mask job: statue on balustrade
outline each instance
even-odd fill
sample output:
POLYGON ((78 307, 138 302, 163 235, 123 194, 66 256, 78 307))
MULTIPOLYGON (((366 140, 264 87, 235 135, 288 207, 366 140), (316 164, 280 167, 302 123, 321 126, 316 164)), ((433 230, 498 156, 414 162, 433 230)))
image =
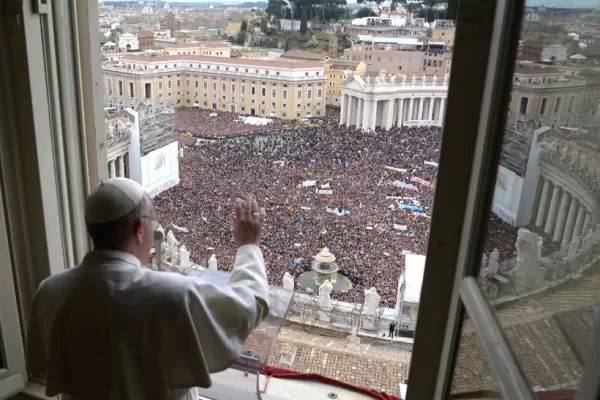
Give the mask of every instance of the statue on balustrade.
POLYGON ((416 75, 413 75, 412 80, 413 87, 415 84, 416 86, 417 80, 417 79, 416 75))
POLYGON ((432 79, 432 82, 435 87, 437 85, 437 81, 438 79, 436 75, 434 75, 432 79))
POLYGON ((294 290, 294 277, 286 271, 283 277, 283 285, 284 289, 292 291, 294 290))
POLYGON ((489 257, 488 265, 490 277, 492 277, 498 274, 499 268, 499 251, 496 247, 492 252, 489 257))
POLYGON ((380 303, 381 297, 377 292, 376 288, 372 287, 365 291, 365 296, 364 305, 365 313, 370 316, 376 316, 376 311, 380 303))
POLYGON ((390 82, 393 86, 394 85, 396 84, 397 76, 396 74, 390 74, 389 77, 390 82))
POLYGON ((180 268, 189 268, 190 266, 190 254, 185 245, 182 245, 179 250, 179 264, 180 268))
POLYGON ((443 85, 444 84, 446 87, 449 83, 449 75, 447 72, 444 77, 443 85))
POLYGON ((427 79, 426 75, 423 75, 421 81, 422 85, 425 86, 426 86, 426 77, 427 79))
POLYGON ((327 309, 331 309, 332 307, 332 303, 331 299, 330 294, 333 289, 333 287, 331 283, 330 283, 328 279, 326 279, 321 285, 319 288, 319 304, 322 308, 327 309))
POLYGON ((579 155, 577 149, 573 149, 570 154, 571 158, 571 164, 575 167, 577 167, 579 155))
POLYGON ((480 268, 479 278, 481 282, 483 282, 487 281, 488 277, 488 259, 484 252, 482 256, 482 258, 480 268))
POLYGON ((387 73, 386 70, 381 70, 379 74, 376 78, 376 84, 380 85, 386 83, 386 77, 387 73))
POLYGON ((370 76, 367 76, 365 79, 366 84, 369 85, 371 84, 371 80, 370 76))
POLYGON ((402 85, 406 85, 407 83, 407 75, 404 75, 402 79, 402 85))
POLYGON ((518 254, 516 267, 511 271, 514 276, 514 282, 517 289, 521 291, 526 290, 532 290, 538 288, 544 283, 545 271, 541 264, 541 253, 543 238, 535 233, 521 227, 518 232, 517 238, 515 246, 518 254))
POLYGON ((215 254, 212 254, 208 261, 208 268, 214 270, 218 270, 218 264, 217 259, 215 254))

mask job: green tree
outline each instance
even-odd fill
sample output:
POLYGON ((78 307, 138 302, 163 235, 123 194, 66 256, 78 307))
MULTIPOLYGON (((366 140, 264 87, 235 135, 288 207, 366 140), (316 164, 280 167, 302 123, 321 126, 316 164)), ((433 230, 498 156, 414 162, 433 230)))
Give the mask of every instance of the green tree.
MULTIPOLYGON (((358 5, 359 4, 371 4, 376 7, 377 7, 380 16, 384 16, 382 14, 382 4, 388 0, 357 0, 358 5)), ((389 9, 388 18, 391 14, 391 11, 395 9, 399 4, 406 4, 407 0, 391 0, 389 5, 389 9)), ((436 0, 431 0, 434 1, 436 0)))
POLYGON ((368 7, 364 7, 360 9, 359 9, 355 16, 357 18, 362 18, 372 16, 372 10, 368 7))
POLYGON ((241 32, 246 32, 247 30, 248 25, 246 20, 243 20, 241 24, 241 32))
POLYGON ((244 32, 239 32, 236 38, 235 39, 235 43, 239 45, 244 45, 246 40, 246 33, 244 32))
POLYGON ((303 8, 301 14, 300 33, 302 35, 306 35, 308 31, 307 22, 308 17, 307 16, 307 12, 305 8, 303 8))
POLYGON ((281 19, 285 17, 286 2, 282 0, 269 0, 268 3, 266 10, 267 15, 277 19, 281 19))

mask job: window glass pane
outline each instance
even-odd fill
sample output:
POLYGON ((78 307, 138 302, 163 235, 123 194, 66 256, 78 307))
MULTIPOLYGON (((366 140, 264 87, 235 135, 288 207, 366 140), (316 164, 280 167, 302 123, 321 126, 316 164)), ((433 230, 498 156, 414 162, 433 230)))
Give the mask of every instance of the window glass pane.
MULTIPOLYGON (((600 72, 595 69, 595 57, 590 52, 594 45, 587 43, 586 21, 598 13, 596 8, 581 10, 545 7, 531 0, 522 25, 517 65, 512 81, 511 103, 507 112, 507 121, 486 241, 479 277, 479 281, 529 382, 536 391, 576 388, 588 356, 594 318, 592 307, 600 301, 600 273, 597 257, 600 253, 600 193, 598 189, 600 150, 598 138, 598 111, 600 72), (569 22, 568 31, 553 23, 558 16, 569 22), (556 40, 544 32, 556 32, 562 39, 556 40)), ((488 370, 471 322, 467 317, 464 323, 459 354, 454 375, 453 391, 495 390, 495 384, 488 370)), ((585 6, 600 6, 598 1, 585 6)))
MULTIPOLYGON (((414 15, 410 26, 392 26, 388 18, 371 18, 371 22, 387 35, 372 35, 373 25, 353 24, 354 34, 329 35, 316 30, 309 43, 298 41, 299 49, 289 49, 290 58, 307 57, 307 51, 336 55, 324 63, 266 59, 267 45, 277 47, 275 38, 264 34, 264 49, 243 49, 249 58, 218 54, 204 54, 200 70, 193 55, 156 52, 117 52, 121 60, 133 59, 142 67, 128 70, 105 60, 102 66, 104 82, 125 82, 125 96, 131 95, 139 120, 115 99, 106 114, 109 176, 139 178, 154 198, 158 217, 176 251, 162 262, 165 269, 187 273, 189 267, 231 270, 237 250, 232 242, 231 218, 235 199, 252 193, 267 212, 262 244, 270 285, 283 286, 284 273, 294 278, 295 300, 288 318, 296 324, 282 328, 267 364, 300 372, 310 372, 395 395, 407 378, 428 241, 454 37, 454 22, 445 18, 445 5, 440 3, 435 10, 424 3, 407 6, 391 2, 400 21, 414 15), (123 149, 139 126, 141 161, 123 149), (312 266, 316 256, 329 260, 335 255, 336 274, 312 266), (167 81, 164 94, 144 91, 145 84, 167 81), (193 78, 198 93, 178 90, 182 84, 178 75, 188 83, 193 78), (319 295, 319 288, 327 278, 332 293, 319 295), (305 329, 310 324, 323 327, 319 333, 305 329), (146 92, 152 97, 139 99, 146 92), (189 253, 179 250, 183 244, 189 253)), ((184 12, 179 10, 163 22, 181 27, 169 39, 157 34, 152 47, 171 48, 191 34, 184 12)), ((330 19, 350 19, 345 6, 334 4, 324 7, 307 3, 306 15, 330 19)), ((105 3, 99 16, 110 31, 112 20, 120 13, 119 6, 105 3)), ((248 40, 264 29, 272 30, 270 22, 259 15, 248 26, 248 40)), ((122 30, 135 21, 142 25, 156 17, 139 7, 140 18, 123 16, 122 30)), ((232 36, 242 46, 247 33, 232 36)), ((105 56, 113 50, 105 45, 105 56)))

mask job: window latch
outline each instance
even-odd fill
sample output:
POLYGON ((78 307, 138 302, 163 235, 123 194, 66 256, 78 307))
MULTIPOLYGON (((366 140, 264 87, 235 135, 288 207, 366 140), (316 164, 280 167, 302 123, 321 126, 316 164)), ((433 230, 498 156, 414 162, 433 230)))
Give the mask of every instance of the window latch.
POLYGON ((48 0, 32 0, 33 2, 33 9, 34 13, 39 14, 47 14, 49 13, 49 9, 48 0))

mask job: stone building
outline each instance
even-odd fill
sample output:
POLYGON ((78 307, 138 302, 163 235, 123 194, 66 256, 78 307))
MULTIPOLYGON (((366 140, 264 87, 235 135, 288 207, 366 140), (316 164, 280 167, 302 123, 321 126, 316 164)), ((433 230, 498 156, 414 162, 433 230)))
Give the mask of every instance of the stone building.
POLYGON ((158 56, 137 56, 129 55, 120 59, 119 65, 103 65, 103 81, 106 105, 111 106, 136 104, 140 102, 156 104, 161 102, 176 106, 195 106, 205 109, 214 109, 264 117, 274 117, 289 119, 325 116, 326 87, 327 79, 321 62, 288 62, 188 55, 158 56))
POLYGON ((354 75, 342 84, 342 95, 340 121, 340 125, 353 126, 365 130, 373 130, 377 127, 384 129, 390 129, 395 126, 416 125, 442 125, 448 88, 448 79, 439 80, 435 76, 430 78, 413 76, 400 78, 393 74, 388 75, 386 71, 382 71, 374 79, 369 76, 364 78, 354 75))

